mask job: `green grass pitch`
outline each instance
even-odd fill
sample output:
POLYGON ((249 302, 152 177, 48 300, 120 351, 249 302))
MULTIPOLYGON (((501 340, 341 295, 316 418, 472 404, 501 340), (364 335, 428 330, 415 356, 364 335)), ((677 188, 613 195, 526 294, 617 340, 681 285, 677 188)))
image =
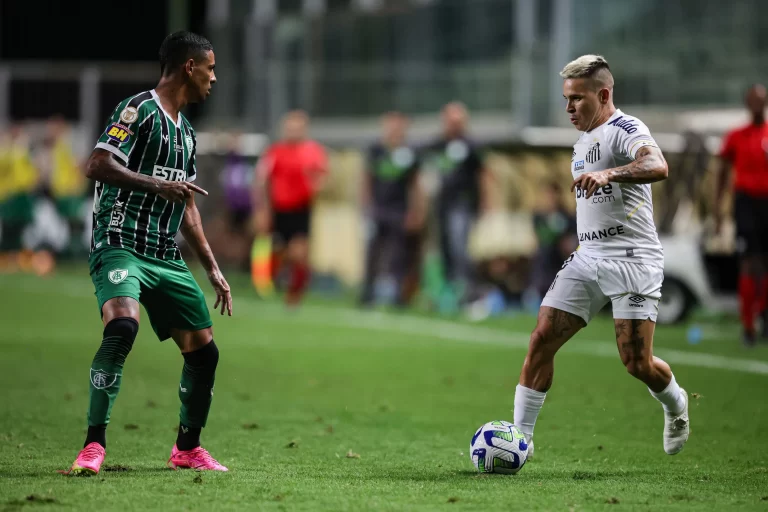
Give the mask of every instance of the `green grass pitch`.
POLYGON ((55 473, 70 466, 84 438, 89 365, 102 331, 87 271, 76 268, 45 279, 24 275, 0 276, 0 510, 232 510, 768 510, 768 344, 749 351, 741 348, 736 324, 705 325, 705 338, 698 346, 686 343, 684 327, 658 327, 656 352, 670 362, 678 380, 690 393, 692 434, 683 452, 671 458, 662 451, 662 409, 642 384, 631 378, 619 362, 610 318, 599 318, 566 346, 557 359, 554 387, 549 394, 536 429, 536 457, 516 476, 477 475, 468 456, 468 443, 477 426, 495 419, 512 420, 513 393, 534 318, 522 316, 474 324, 425 316, 379 312, 362 313, 336 301, 315 298, 301 311, 288 313, 276 302, 258 302, 244 284, 235 288, 235 317, 214 319, 215 338, 221 352, 212 411, 202 442, 231 472, 222 475, 165 469, 178 421, 178 384, 183 360, 172 343, 158 343, 147 322, 142 327, 124 371, 123 385, 109 427, 107 458, 102 473, 94 478, 70 478, 55 473))

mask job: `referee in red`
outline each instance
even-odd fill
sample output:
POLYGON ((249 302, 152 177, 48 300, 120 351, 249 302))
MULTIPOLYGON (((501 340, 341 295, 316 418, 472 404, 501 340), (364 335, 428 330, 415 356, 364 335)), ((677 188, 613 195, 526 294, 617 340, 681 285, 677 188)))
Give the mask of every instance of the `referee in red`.
POLYGON ((722 163, 717 182, 715 206, 716 230, 719 234, 722 223, 722 205, 726 190, 729 186, 731 169, 733 169, 734 215, 736 225, 737 247, 740 257, 739 293, 741 319, 743 327, 743 341, 748 346, 754 345, 756 340, 755 315, 763 315, 762 337, 768 337, 768 316, 765 311, 768 298, 768 125, 765 120, 766 100, 766 88, 759 84, 749 88, 745 100, 751 119, 750 123, 728 133, 724 141, 720 155, 722 163))
POLYGON ((286 304, 290 306, 298 305, 309 282, 310 277, 309 256, 309 239, 312 205, 317 192, 321 189, 327 174, 327 156, 323 146, 307 137, 309 118, 303 110, 290 111, 284 118, 282 126, 282 139, 269 147, 257 168, 257 189, 261 194, 256 214, 256 226, 260 234, 272 233, 274 239, 273 278, 277 276, 278 270, 283 262, 289 267, 290 275, 285 297, 286 304))

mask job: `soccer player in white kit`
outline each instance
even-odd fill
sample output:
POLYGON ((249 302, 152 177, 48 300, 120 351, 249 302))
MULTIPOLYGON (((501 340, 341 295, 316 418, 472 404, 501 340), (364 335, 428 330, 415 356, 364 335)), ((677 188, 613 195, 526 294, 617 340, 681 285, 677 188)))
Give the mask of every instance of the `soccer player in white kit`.
POLYGON ((677 383, 668 364, 652 354, 653 337, 663 278, 663 251, 655 229, 650 183, 663 180, 668 176, 667 162, 647 128, 640 120, 617 109, 613 102, 613 78, 606 60, 602 56, 584 55, 565 66, 560 74, 564 78, 563 91, 571 123, 582 132, 574 147, 570 169, 574 178, 571 189, 576 194, 579 247, 564 263, 543 300, 522 369, 514 400, 514 423, 530 441, 529 453, 533 452, 534 424, 553 381, 555 353, 611 300, 620 359, 630 374, 647 385, 652 396, 662 404, 665 418, 663 444, 666 454, 676 454, 682 449, 689 435, 688 395, 677 383))

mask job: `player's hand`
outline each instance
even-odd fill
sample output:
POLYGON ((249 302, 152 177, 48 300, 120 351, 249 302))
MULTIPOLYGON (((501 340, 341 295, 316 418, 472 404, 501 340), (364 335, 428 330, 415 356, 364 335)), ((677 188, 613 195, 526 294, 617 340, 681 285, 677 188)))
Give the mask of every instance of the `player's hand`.
POLYGON ((596 172, 584 173, 574 180, 571 187, 571 193, 577 188, 582 189, 585 193, 585 197, 588 198, 594 194, 596 190, 608 184, 609 182, 607 175, 600 171, 596 172))
POLYGON ((192 183, 184 181, 162 181, 158 195, 168 201, 175 203, 184 202, 196 192, 207 197, 208 192, 196 185, 192 183))
POLYGON ((232 316, 232 299, 229 285, 219 269, 215 269, 208 273, 208 277, 217 295, 217 298, 213 309, 219 309, 220 305, 220 314, 223 315, 226 309, 228 316, 232 316))

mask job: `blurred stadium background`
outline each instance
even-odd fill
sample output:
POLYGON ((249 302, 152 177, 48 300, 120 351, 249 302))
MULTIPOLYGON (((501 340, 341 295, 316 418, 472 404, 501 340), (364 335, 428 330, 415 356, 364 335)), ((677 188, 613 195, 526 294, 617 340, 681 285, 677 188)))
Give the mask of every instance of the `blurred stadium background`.
MULTIPOLYGON (((237 165, 255 166, 265 147, 278 136, 281 117, 291 109, 304 108, 311 117, 311 135, 329 149, 331 178, 314 205, 311 257, 314 289, 341 294, 361 286, 367 229, 359 192, 365 169, 365 149, 378 138, 381 114, 396 109, 412 117, 408 143, 422 145, 440 136, 439 110, 450 101, 463 101, 470 111, 469 134, 481 147, 484 163, 495 179, 488 209, 476 215, 467 249, 482 279, 482 292, 467 310, 475 318, 538 305, 532 279, 540 251, 560 241, 541 220, 558 208, 549 184, 559 182, 559 201, 571 216, 576 204, 568 190, 570 149, 577 135, 564 116, 559 71, 566 62, 584 53, 604 54, 616 75, 616 105, 647 122, 670 162, 670 179, 654 186, 655 213, 666 255, 665 321, 679 321, 696 304, 714 313, 734 313, 737 272, 732 223, 716 237, 712 230, 713 174, 723 133, 748 119, 741 100, 747 87, 765 77, 768 41, 763 35, 768 17, 768 4, 760 0, 643 0, 149 0, 125 2, 80 1, 74 4, 50 0, 41 2, 0 1, 0 194, 2 271, 49 273, 67 262, 86 262, 92 188, 79 171, 114 105, 128 95, 154 87, 158 78, 157 50, 166 33, 183 28, 207 35, 215 47, 218 81, 208 102, 189 107, 186 113, 198 131, 200 184, 212 194, 200 203, 209 240, 222 266, 246 275, 253 234, 249 221, 237 226, 230 221, 235 206, 223 183, 237 165)), ((422 293, 417 304, 449 312, 456 309, 429 290, 436 262, 433 220, 427 232, 421 268, 422 293)), ((427 190, 434 190, 437 172, 427 161, 421 171, 427 190)))

